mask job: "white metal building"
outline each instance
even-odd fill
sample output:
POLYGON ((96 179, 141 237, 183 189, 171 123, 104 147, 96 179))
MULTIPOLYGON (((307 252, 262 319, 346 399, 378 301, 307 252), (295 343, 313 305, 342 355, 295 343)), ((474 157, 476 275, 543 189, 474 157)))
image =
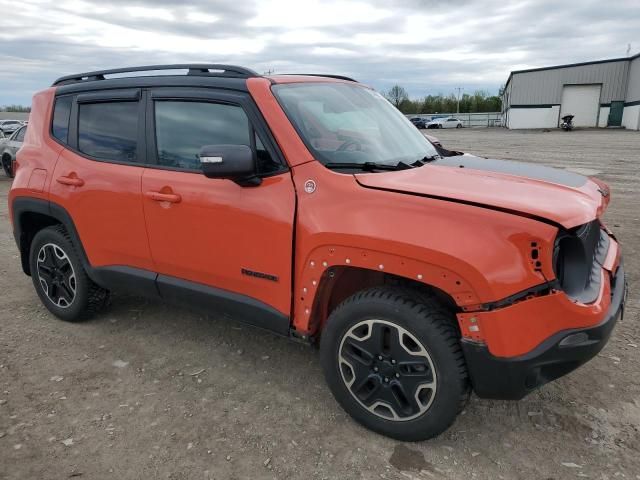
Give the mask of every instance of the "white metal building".
POLYGON ((503 96, 503 124, 510 129, 535 128, 558 128, 562 116, 569 114, 574 115, 573 124, 579 127, 596 127, 621 126, 635 130, 640 130, 640 54, 630 57, 516 71, 510 73, 503 96))

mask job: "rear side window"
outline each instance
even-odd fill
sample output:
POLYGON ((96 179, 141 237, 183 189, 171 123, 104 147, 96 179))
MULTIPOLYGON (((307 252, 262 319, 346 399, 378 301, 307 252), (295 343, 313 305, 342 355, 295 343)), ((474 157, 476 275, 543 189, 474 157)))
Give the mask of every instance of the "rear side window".
POLYGON ((201 147, 206 145, 229 144, 251 146, 251 131, 248 118, 241 107, 225 104, 176 101, 158 101, 155 105, 155 117, 158 163, 163 166, 192 170, 200 168, 199 154, 201 147))
POLYGON ((122 162, 137 162, 138 102, 103 102, 101 103, 93 103, 79 104, 78 119, 78 148, 81 152, 98 159, 122 162))
POLYGON ((61 142, 67 144, 68 142, 69 121, 73 97, 68 96, 66 97, 60 97, 56 99, 54 107, 52 130, 52 135, 61 142))

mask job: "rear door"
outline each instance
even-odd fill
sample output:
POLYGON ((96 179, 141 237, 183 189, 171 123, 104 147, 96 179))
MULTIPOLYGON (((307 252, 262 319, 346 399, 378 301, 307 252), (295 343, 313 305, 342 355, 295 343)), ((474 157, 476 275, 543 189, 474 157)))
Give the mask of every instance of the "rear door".
MULTIPOLYGON (((203 89, 160 88, 150 91, 147 105, 149 158, 156 163, 144 171, 142 179, 143 200, 151 251, 161 293, 169 298, 179 291, 189 300, 194 291, 223 296, 230 294, 236 301, 252 303, 254 299, 288 317, 291 305, 291 276, 295 193, 291 176, 257 108, 247 93, 203 89), (241 186, 231 180, 206 178, 201 172, 198 154, 202 145, 235 144, 247 145, 254 149, 262 182, 259 186, 241 186)), ((247 319, 260 325, 261 318, 247 319)))
POLYGON ((144 142, 144 109, 141 91, 137 88, 80 94, 72 97, 57 97, 55 111, 66 112, 70 109, 68 128, 63 119, 58 119, 54 113, 53 137, 65 145, 56 164, 50 189, 50 201, 66 210, 72 219, 90 263, 94 267, 126 266, 149 271, 153 268, 146 233, 140 186, 146 152, 144 142))

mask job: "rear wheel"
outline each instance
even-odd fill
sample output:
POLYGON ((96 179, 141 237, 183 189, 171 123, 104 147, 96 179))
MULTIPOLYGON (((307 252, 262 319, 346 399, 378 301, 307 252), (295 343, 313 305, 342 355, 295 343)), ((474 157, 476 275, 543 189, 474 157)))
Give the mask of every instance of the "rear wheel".
POLYGON ((60 318, 67 321, 79 321, 89 318, 107 305, 109 300, 109 292, 95 284, 87 275, 81 263, 80 258, 65 229, 61 226, 52 226, 39 231, 35 236, 31 244, 30 255, 30 268, 32 280, 37 293, 45 307, 55 315, 60 318))
POLYGON ((356 421, 377 432, 400 440, 411 441, 423 440, 440 434, 451 425, 468 398, 470 390, 466 368, 452 314, 432 297, 418 297, 411 290, 383 287, 377 287, 351 296, 331 314, 323 331, 321 343, 321 360, 326 380, 338 402, 356 421))
POLYGON ((458 123, 456 127, 457 128, 462 128, 462 124, 458 123))

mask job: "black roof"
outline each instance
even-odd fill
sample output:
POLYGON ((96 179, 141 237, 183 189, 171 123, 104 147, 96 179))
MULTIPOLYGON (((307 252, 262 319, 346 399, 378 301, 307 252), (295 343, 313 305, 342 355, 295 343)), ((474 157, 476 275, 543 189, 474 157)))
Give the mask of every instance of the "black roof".
MULTIPOLYGON (((168 64, 130 67, 79 73, 61 77, 54 81, 52 85, 58 87, 57 94, 62 94, 90 90, 100 90, 114 88, 166 86, 204 87, 215 87, 246 91, 246 78, 262 77, 253 70, 241 66, 218 64, 168 64), (136 75, 141 72, 160 72, 155 75, 136 75), (186 70, 186 74, 177 74, 176 70, 186 70)), ((357 82, 351 78, 339 75, 307 74, 299 74, 311 76, 334 78, 357 82)))

